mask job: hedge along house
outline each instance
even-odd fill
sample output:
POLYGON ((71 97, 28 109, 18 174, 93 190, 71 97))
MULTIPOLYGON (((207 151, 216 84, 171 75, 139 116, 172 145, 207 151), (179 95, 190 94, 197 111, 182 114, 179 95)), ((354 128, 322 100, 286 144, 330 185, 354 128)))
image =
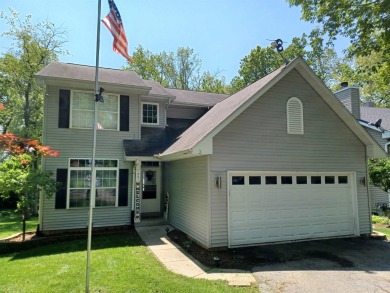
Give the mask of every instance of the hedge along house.
MULTIPOLYGON (((104 69, 100 70, 100 84, 105 90, 105 103, 99 106, 99 128, 97 136, 97 190, 94 213, 94 227, 129 225, 148 216, 162 216, 164 209, 163 195, 169 194, 169 223, 207 248, 232 247, 298 240, 351 236, 370 233, 371 229, 368 186, 367 185, 367 157, 386 157, 386 153, 312 71, 302 59, 297 58, 232 96, 166 89, 154 82, 140 79, 135 73, 104 69)), ((44 143, 60 151, 60 157, 43 159, 43 168, 55 173, 63 188, 51 199, 41 198, 40 231, 86 228, 92 139, 93 68, 71 64, 51 63, 36 75, 46 83, 47 95, 45 100, 44 143)))

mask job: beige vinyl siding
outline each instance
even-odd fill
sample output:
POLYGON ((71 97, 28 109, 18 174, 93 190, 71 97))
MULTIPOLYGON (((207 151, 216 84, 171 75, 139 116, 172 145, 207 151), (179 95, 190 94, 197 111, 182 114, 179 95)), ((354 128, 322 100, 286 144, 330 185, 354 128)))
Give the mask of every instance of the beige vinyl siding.
POLYGON ((336 97, 341 101, 344 105, 352 114, 356 119, 360 119, 360 100, 359 89, 356 87, 348 87, 335 92, 336 97))
POLYGON ((165 191, 169 193, 169 220, 171 225, 184 232, 190 235, 198 242, 207 247, 209 243, 209 192, 208 167, 209 161, 207 156, 201 157, 170 162, 165 164, 165 173, 167 186, 165 191))
POLYGON ((387 151, 385 147, 386 143, 390 142, 387 139, 383 138, 382 137, 382 132, 377 131, 369 128, 365 128, 368 132, 378 143, 381 147, 387 151))
MULTIPOLYGON (((54 209, 55 200, 54 196, 51 198, 43 197, 43 204, 42 225, 41 230, 45 231, 81 228, 86 228, 88 220, 89 208, 54 209)), ((104 227, 115 226, 130 225, 131 217, 132 191, 132 165, 129 164, 129 180, 128 193, 129 191, 128 200, 128 206, 120 207, 96 207, 93 211, 93 227, 104 227)))
POLYGON ((389 207, 390 194, 377 187, 370 184, 371 207, 372 212, 373 211, 377 211, 377 208, 378 204, 387 203, 389 207))
POLYGON ((365 146, 327 105, 301 76, 297 71, 293 70, 272 88, 214 137, 213 144, 213 154, 210 159, 211 181, 216 176, 222 176, 222 189, 211 188, 211 247, 227 246, 227 196, 227 171, 274 171, 341 172, 357 172, 357 189, 359 220, 361 233, 368 233, 370 228, 367 187, 359 184, 359 179, 366 176, 366 167, 365 146), (304 124, 305 131, 303 135, 288 135, 286 127, 287 122, 286 103, 290 97, 298 97, 303 104, 304 124))
MULTIPOLYGON (((48 86, 44 103, 45 105, 45 115, 43 131, 44 144, 50 146, 55 150, 59 150, 60 154, 56 157, 48 157, 43 160, 43 169, 52 173, 55 179, 57 168, 65 169, 69 168, 69 158, 92 158, 92 153, 93 133, 92 129, 58 128, 59 87, 48 86)), ((105 130, 97 130, 96 151, 96 159, 118 159, 120 169, 129 169, 129 194, 128 198, 129 204, 125 207, 101 207, 94 209, 94 215, 93 223, 94 227, 108 226, 127 225, 130 223, 131 206, 132 163, 124 161, 123 139, 139 139, 139 97, 130 95, 130 132, 105 130)), ((41 230, 57 230, 75 228, 86 228, 88 213, 88 208, 60 209, 54 209, 55 200, 55 196, 49 199, 43 196, 42 226, 41 230)))

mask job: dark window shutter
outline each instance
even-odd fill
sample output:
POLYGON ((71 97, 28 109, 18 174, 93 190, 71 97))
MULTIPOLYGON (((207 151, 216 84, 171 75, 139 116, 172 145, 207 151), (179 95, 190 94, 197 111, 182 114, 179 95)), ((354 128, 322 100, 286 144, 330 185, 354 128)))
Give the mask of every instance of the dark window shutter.
POLYGON ((68 90, 60 89, 59 94, 59 108, 58 123, 58 127, 61 128, 69 128, 70 110, 70 90, 68 90))
POLYGON ((120 131, 129 131, 129 96, 120 95, 120 131))
POLYGON ((55 209, 64 209, 66 208, 67 194, 67 182, 68 170, 66 169, 57 169, 56 180, 59 185, 56 193, 55 202, 55 209))
POLYGON ((118 206, 127 206, 128 204, 128 190, 129 174, 129 170, 127 169, 120 169, 119 172, 119 179, 118 206))

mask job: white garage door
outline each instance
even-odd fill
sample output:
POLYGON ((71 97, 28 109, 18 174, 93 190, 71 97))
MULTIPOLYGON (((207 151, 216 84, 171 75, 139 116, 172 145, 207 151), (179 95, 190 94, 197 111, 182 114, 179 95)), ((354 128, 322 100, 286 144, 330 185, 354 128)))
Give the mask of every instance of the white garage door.
POLYGON ((229 184, 228 214, 229 230, 229 246, 251 245, 272 242, 277 242, 353 235, 358 233, 357 209, 355 185, 356 177, 355 173, 294 173, 288 172, 284 173, 266 172, 228 172, 229 184))

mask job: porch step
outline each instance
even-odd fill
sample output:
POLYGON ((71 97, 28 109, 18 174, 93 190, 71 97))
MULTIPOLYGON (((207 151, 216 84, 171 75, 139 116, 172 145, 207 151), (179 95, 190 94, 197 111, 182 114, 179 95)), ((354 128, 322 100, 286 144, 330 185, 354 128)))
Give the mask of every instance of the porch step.
POLYGON ((152 217, 154 218, 146 218, 142 219, 141 217, 141 221, 138 223, 134 223, 134 226, 137 227, 153 226, 166 225, 164 224, 168 225, 169 223, 166 219, 162 217, 157 217, 159 218, 152 217))

